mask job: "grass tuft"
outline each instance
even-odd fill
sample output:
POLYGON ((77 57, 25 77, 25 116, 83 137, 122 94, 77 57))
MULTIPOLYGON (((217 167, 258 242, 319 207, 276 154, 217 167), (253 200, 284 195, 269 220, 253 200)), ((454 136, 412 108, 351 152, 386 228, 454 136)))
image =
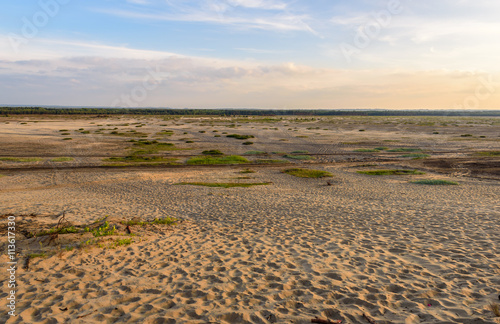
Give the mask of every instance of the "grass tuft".
POLYGON ((416 174, 420 175, 426 173, 415 170, 414 170, 392 169, 394 170, 373 170, 361 171, 357 171, 357 173, 369 175, 378 175, 376 176, 383 175, 401 175, 416 174))
POLYGON ((314 158, 308 155, 285 155, 282 157, 286 158, 300 160, 309 160, 314 159, 314 158))
POLYGON ((224 156, 220 157, 210 156, 203 156, 193 157, 189 159, 186 163, 192 165, 203 165, 226 164, 234 164, 249 163, 250 161, 244 157, 235 155, 230 155, 232 156, 224 156))
POLYGON ((0 157, 0 161, 17 162, 37 162, 43 160, 40 158, 22 158, 6 157, 2 157, 1 159, 0 157))
POLYGON ((226 137, 234 138, 236 139, 243 140, 251 138, 256 138, 252 135, 245 135, 233 134, 229 134, 231 135, 226 135, 226 137))
POLYGON ((417 153, 413 153, 411 154, 406 154, 401 156, 401 157, 406 158, 418 159, 422 159, 430 157, 430 155, 426 154, 417 153))
POLYGON ((397 149, 392 149, 386 151, 388 152, 419 152, 423 150, 419 148, 395 148, 397 149))
POLYGON ((500 151, 480 151, 482 152, 477 152, 474 154, 481 156, 487 156, 496 157, 500 156, 500 151))
POLYGON ((298 177, 307 178, 316 178, 331 177, 333 176, 330 172, 318 170, 314 170, 297 168, 291 168, 293 169, 288 169, 281 172, 288 174, 298 177))
POLYGON ((242 154, 245 155, 262 155, 267 153, 263 151, 248 151, 242 154))
POLYGON ((202 154, 207 155, 223 155, 223 153, 219 150, 206 150, 202 152, 202 154))

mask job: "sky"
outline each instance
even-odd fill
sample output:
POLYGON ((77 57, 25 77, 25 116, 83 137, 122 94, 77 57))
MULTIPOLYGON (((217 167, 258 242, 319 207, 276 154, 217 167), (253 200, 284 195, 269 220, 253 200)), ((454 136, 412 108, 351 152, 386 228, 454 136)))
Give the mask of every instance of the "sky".
POLYGON ((0 105, 36 105, 134 107, 210 108, 339 109, 368 108, 391 109, 500 109, 500 19, 500 2, 481 0, 383 0, 85 0, 55 0, 21 1, 0 0, 0 105))

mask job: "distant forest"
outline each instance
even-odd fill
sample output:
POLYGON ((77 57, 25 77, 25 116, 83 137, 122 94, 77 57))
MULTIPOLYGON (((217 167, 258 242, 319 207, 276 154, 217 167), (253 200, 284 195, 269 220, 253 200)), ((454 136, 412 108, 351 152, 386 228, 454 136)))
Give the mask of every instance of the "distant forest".
POLYGON ((270 109, 178 109, 168 108, 164 109, 154 108, 57 108, 35 107, 0 107, 0 115, 97 115, 167 115, 202 116, 288 116, 292 115, 305 116, 472 116, 495 117, 500 116, 500 110, 392 110, 335 110, 303 109, 286 110, 270 109))

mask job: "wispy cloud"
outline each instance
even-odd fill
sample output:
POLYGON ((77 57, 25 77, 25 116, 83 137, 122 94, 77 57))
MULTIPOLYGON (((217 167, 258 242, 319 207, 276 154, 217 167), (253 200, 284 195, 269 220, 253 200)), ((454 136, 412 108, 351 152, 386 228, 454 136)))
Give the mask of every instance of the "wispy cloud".
POLYGON ((304 14, 295 14, 288 10, 288 5, 280 1, 251 0, 203 1, 177 1, 171 0, 166 2, 167 6, 156 7, 154 11, 142 11, 110 8, 106 9, 100 8, 95 8, 94 11, 126 18, 149 20, 168 21, 197 22, 230 26, 234 28, 245 29, 256 29, 282 31, 304 31, 316 33, 307 22, 310 17, 304 14))

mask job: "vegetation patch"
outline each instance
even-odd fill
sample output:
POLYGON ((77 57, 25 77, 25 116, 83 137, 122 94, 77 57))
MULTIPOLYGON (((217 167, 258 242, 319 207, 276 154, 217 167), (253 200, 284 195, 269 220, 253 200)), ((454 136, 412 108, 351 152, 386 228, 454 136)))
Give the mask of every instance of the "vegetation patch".
POLYGON ((155 218, 154 220, 150 221, 141 221, 135 220, 123 221, 122 224, 129 226, 144 226, 153 224, 158 225, 176 225, 179 220, 175 218, 171 217, 167 217, 163 218, 155 218))
POLYGON ((425 185, 458 185, 458 183, 456 182, 446 180, 432 179, 425 179, 421 180, 411 181, 411 183, 425 185))
POLYGON ((192 165, 199 165, 222 164, 236 164, 247 163, 251 162, 247 159, 241 156, 235 155, 231 155, 229 156, 223 156, 219 157, 215 156, 203 156, 193 157, 189 159, 186 163, 192 165))
POLYGON ((255 171, 250 169, 247 169, 239 171, 239 173, 244 174, 256 173, 255 172, 255 171))
POLYGON ((288 163, 288 162, 284 160, 274 159, 259 159, 255 161, 256 163, 265 164, 275 164, 284 163, 288 163))
POLYGON ((299 168, 291 168, 293 169, 288 169, 281 172, 298 177, 307 178, 316 178, 331 177, 334 175, 329 172, 320 170, 303 169, 299 168))
POLYGON ((295 151, 292 151, 291 154, 308 154, 310 153, 306 150, 299 150, 295 151))
POLYGON ((154 135, 161 136, 171 136, 175 133, 172 131, 168 130, 165 130, 158 132, 154 135))
POLYGON ((248 187, 266 185, 272 184, 270 182, 260 183, 215 183, 195 182, 182 182, 184 183, 179 183, 176 185, 189 185, 200 186, 213 187, 224 188, 243 187, 248 187))
POLYGON ((405 175, 414 174, 418 175, 425 174, 425 173, 420 171, 414 170, 394 169, 392 170, 373 170, 361 171, 357 171, 357 173, 369 175, 405 175))
POLYGON ((2 157, 1 159, 0 157, 0 161, 13 162, 37 162, 43 160, 40 158, 24 158, 6 157, 2 157))
POLYGON ((298 160, 310 160, 315 159, 311 156, 307 155, 285 155, 282 157, 286 158, 298 160))
POLYGON ((242 154, 245 155, 262 155, 267 153, 263 151, 248 151, 242 154))
POLYGON ((67 157, 57 157, 59 158, 54 158, 49 161, 54 162, 64 162, 73 161, 74 159, 75 158, 67 157))
POLYGON ((236 139, 243 140, 252 138, 256 138, 252 135, 245 135, 233 134, 229 134, 231 135, 226 135, 226 137, 234 138, 236 139))
POLYGON ((37 237, 42 236, 50 235, 55 234, 63 234, 78 233, 79 231, 78 229, 73 226, 68 226, 70 227, 51 228, 53 229, 43 231, 36 234, 37 237))
POLYGON ((248 141, 241 144, 245 145, 253 145, 254 143, 250 141, 248 141))
POLYGON ((500 151, 484 151, 480 152, 476 152, 475 154, 481 156, 485 156, 496 157, 500 156, 500 151))
POLYGON ((63 140, 72 140, 72 138, 63 138, 63 140))
POLYGON ((216 149, 212 150, 206 150, 202 152, 202 154, 207 155, 221 155, 225 154, 223 153, 219 150, 215 150, 216 149))

